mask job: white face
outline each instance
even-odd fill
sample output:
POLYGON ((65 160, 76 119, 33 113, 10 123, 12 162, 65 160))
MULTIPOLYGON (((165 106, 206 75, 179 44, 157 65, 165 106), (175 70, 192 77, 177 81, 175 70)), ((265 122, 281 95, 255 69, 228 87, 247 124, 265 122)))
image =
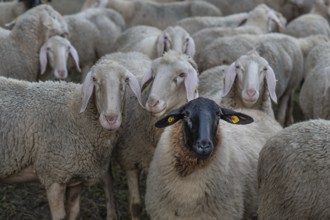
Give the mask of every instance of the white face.
POLYGON ((66 79, 68 76, 67 65, 67 61, 69 54, 70 46, 69 42, 49 42, 47 49, 47 54, 49 61, 50 66, 53 70, 55 78, 60 79, 66 79))

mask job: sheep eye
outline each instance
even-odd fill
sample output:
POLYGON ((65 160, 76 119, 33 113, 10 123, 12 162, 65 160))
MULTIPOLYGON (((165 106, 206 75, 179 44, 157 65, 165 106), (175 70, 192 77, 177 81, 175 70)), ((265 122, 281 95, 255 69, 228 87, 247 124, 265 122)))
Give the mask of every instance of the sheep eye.
POLYGON ((240 69, 240 65, 236 65, 235 67, 236 69, 240 69))
POLYGON ((71 47, 69 45, 67 48, 67 51, 69 51, 71 47))
POLYGON ((186 74, 183 72, 179 74, 179 77, 183 78, 183 76, 184 78, 186 74))
POLYGON ((264 66, 263 71, 268 71, 268 69, 269 68, 265 67, 264 66))
POLYGON ((128 77, 126 78, 125 79, 125 83, 129 83, 129 77, 128 77))
POLYGON ((92 78, 93 82, 97 82, 96 78, 93 76, 92 78))

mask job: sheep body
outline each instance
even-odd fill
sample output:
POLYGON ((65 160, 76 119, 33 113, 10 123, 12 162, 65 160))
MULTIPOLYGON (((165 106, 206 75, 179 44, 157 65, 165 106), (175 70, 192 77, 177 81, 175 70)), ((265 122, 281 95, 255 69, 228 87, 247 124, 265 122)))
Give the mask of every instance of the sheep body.
POLYGON ((256 214, 257 206, 257 182, 256 177, 258 154, 266 140, 277 131, 281 130, 281 126, 271 117, 257 110, 244 110, 243 112, 253 118, 254 122, 248 125, 241 126, 235 125, 220 121, 216 135, 219 141, 219 145, 217 145, 213 151, 214 155, 205 161, 196 159, 196 155, 183 142, 184 137, 182 133, 183 125, 179 122, 171 127, 166 128, 162 134, 156 148, 152 162, 151 162, 147 179, 146 200, 146 209, 152 219, 172 220, 177 219, 185 219, 189 220, 200 219, 249 219, 256 214), (182 175, 181 171, 187 171, 188 175, 182 175))
POLYGON ((299 122, 284 129, 269 139, 260 153, 258 165, 258 179, 260 203, 258 211, 258 218, 262 220, 265 219, 273 220, 278 219, 330 219, 330 201, 328 196, 330 192, 329 188, 330 180, 328 176, 330 167, 330 122, 322 119, 299 122))

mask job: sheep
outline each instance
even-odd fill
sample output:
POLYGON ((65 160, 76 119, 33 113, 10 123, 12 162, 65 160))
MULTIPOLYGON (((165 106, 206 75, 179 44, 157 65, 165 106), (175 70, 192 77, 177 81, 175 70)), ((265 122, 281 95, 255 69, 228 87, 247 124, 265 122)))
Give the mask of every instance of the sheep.
POLYGON ((272 107, 271 99, 277 104, 277 98, 275 90, 276 86, 276 81, 275 74, 269 63, 254 50, 253 50, 244 55, 240 56, 236 61, 229 66, 226 74, 221 103, 221 106, 235 108, 249 108, 261 110, 274 118, 274 113, 272 107))
POLYGON ((156 130, 153 126, 158 117, 190 100, 195 99, 198 95, 197 89, 198 81, 198 74, 196 71, 196 65, 192 58, 184 54, 170 50, 161 57, 152 61, 152 65, 142 78, 141 85, 143 92, 142 99, 145 104, 145 110, 137 108, 138 102, 128 100, 126 108, 127 109, 123 132, 115 146, 113 154, 113 158, 117 161, 120 166, 126 173, 129 192, 130 196, 129 201, 129 209, 132 219, 140 219, 141 213, 143 208, 139 189, 139 174, 147 172, 154 150, 156 144, 161 133, 161 129, 156 130), (135 108, 135 111, 130 110, 135 108))
POLYGON ((200 97, 170 112, 156 122, 155 126, 159 128, 165 128, 156 147, 147 178, 145 201, 146 205, 146 210, 152 219, 165 220, 172 220, 179 219, 183 220, 216 219, 250 219, 256 215, 258 202, 257 187, 257 164, 259 152, 267 139, 283 128, 271 117, 257 110, 246 110, 242 113, 220 107, 214 101, 200 97), (219 119, 226 121, 219 124, 219 119))
POLYGON ((316 0, 315 1, 311 10, 308 14, 304 14, 296 18, 290 22, 287 26, 284 31, 284 33, 295 37, 306 37, 311 35, 322 34, 328 37, 330 37, 330 26, 328 22, 327 17, 330 17, 330 13, 329 15, 327 11, 324 15, 323 11, 329 7, 325 2, 327 1, 328 5, 330 2, 329 0, 316 0))
POLYGON ((287 219, 330 219, 330 202, 329 198, 330 188, 329 189, 330 181, 329 175, 330 163, 330 122, 326 120, 318 119, 297 123, 282 130, 268 140, 260 153, 258 165, 258 184, 260 203, 258 210, 258 219, 264 220, 287 219))
POLYGON ((259 55, 267 60, 274 70, 276 77, 279 81, 276 88, 276 94, 278 98, 278 105, 274 106, 276 109, 276 118, 280 123, 282 125, 288 125, 293 123, 293 117, 292 113, 293 109, 292 102, 293 94, 295 90, 300 84, 303 78, 303 64, 304 60, 300 45, 296 38, 286 35, 278 33, 270 33, 272 34, 254 35, 240 35, 220 38, 213 41, 201 51, 196 50, 195 59, 199 67, 200 71, 210 68, 217 65, 228 65, 236 60, 238 57, 252 49, 255 47, 259 55))
POLYGON ((276 12, 264 4, 260 4, 247 14, 249 15, 243 23, 243 24, 238 27, 227 27, 207 28, 197 32, 192 35, 193 38, 197 46, 196 50, 199 51, 203 50, 204 46, 208 42, 212 41, 217 38, 221 37, 242 34, 260 34, 270 32, 274 32, 279 29, 283 29, 286 23, 285 18, 281 14, 276 12), (274 25, 275 22, 276 28, 274 25))
MULTIPOLYGON (((156 27, 162 30, 169 26, 175 25, 176 22, 181 19, 186 17, 201 16, 221 16, 221 11, 216 7, 212 4, 205 2, 194 2, 196 1, 188 2, 189 1, 178 2, 160 3, 148 1, 135 0, 131 1, 113 0, 104 1, 100 0, 96 0, 93 2, 97 2, 96 7, 108 7, 116 10, 122 14, 126 22, 127 27, 131 27, 137 25, 147 25, 156 27)), ((88 4, 93 4, 91 0, 88 4)))
POLYGON ((31 81, 35 81, 38 80, 39 74, 39 60, 38 56, 40 48, 48 38, 54 35, 59 35, 68 33, 68 28, 61 15, 49 6, 47 5, 40 5, 29 10, 25 13, 17 18, 15 25, 11 31, 7 36, 0 38, 0 75, 20 79, 31 81))
POLYGON ((95 8, 93 9, 89 9, 82 12, 71 15, 63 16, 68 25, 70 34, 68 38, 69 40, 76 49, 79 55, 83 74, 82 79, 84 78, 93 64, 101 57, 113 51, 111 49, 113 44, 117 38, 125 28, 125 23, 123 17, 119 13, 115 11, 110 9, 101 8, 97 9, 95 8))
MULTIPOLYGON (((79 57, 78 53, 75 48, 71 45, 70 41, 63 37, 59 36, 54 36, 49 38, 41 48, 39 54, 40 63, 41 75, 46 71, 47 64, 49 58, 49 65, 54 74, 46 74, 47 77, 53 75, 57 79, 65 79, 68 77, 67 62, 70 54, 74 60, 75 64, 78 71, 81 72, 79 64, 79 57)), ((74 64, 68 67, 73 67, 74 64)))
POLYGON ((6 24, 11 22, 19 16, 28 10, 38 5, 42 4, 42 1, 40 0, 14 0, 16 1, 6 2, 1 2, 0 5, 0 25, 1 27, 5 27, 6 24))
POLYGON ((177 22, 176 25, 183 27, 188 33, 192 34, 196 33, 196 32, 206 28, 217 27, 236 27, 240 25, 248 16, 248 12, 241 12, 243 13, 239 13, 225 16, 197 16, 185 18, 182 19, 177 22))
POLYGON ((114 44, 113 51, 122 51, 120 52, 137 51, 142 52, 148 55, 152 59, 162 56, 165 52, 172 49, 186 54, 193 57, 195 53, 195 46, 194 41, 188 33, 182 28, 178 26, 169 26, 163 31, 157 28, 149 26, 142 25, 138 25, 127 29, 119 36, 114 44))
MULTIPOLYGON (((302 52, 304 59, 305 62, 306 60, 308 55, 311 50, 316 46, 324 43, 329 41, 329 38, 324 35, 320 34, 316 34, 318 35, 311 35, 306 37, 298 38, 297 37, 297 42, 302 52)), ((305 74, 305 70, 304 68, 304 72, 305 74)))
POLYGON ((0 183, 13 183, 31 181, 39 181, 46 188, 52 219, 76 219, 79 213, 79 206, 80 190, 83 185, 92 185, 102 180, 106 194, 108 212, 108 219, 116 219, 114 208, 112 191, 110 189, 111 180, 108 172, 108 168, 113 147, 122 129, 123 114, 126 97, 126 85, 129 85, 136 97, 141 102, 140 86, 136 78, 128 69, 131 63, 127 62, 125 66, 112 60, 100 59, 87 75, 83 84, 50 81, 42 82, 30 82, 2 77, 0 77, 0 144, 1 158, 0 183), (67 194, 68 209, 66 215, 64 207, 65 194, 67 194))
POLYGON ((310 1, 312 2, 312 6, 310 12, 311 13, 320 15, 325 18, 329 23, 330 21, 330 11, 329 13, 330 5, 330 1, 328 0, 313 0, 315 1, 310 1))

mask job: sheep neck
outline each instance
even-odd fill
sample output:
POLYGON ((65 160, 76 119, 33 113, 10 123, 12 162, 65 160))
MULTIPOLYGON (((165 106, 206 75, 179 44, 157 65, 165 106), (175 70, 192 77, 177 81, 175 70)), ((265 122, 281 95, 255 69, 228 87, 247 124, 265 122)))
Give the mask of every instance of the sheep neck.
POLYGON ((198 169, 205 167, 213 161, 216 156, 221 144, 221 130, 218 126, 217 134, 218 142, 217 146, 215 146, 214 151, 209 159, 203 160, 198 159, 193 151, 190 150, 188 146, 185 145, 184 134, 183 130, 184 123, 181 121, 172 126, 172 129, 170 133, 169 137, 171 137, 169 145, 172 149, 171 150, 174 160, 174 166, 177 173, 182 177, 188 176, 189 175, 198 169))

